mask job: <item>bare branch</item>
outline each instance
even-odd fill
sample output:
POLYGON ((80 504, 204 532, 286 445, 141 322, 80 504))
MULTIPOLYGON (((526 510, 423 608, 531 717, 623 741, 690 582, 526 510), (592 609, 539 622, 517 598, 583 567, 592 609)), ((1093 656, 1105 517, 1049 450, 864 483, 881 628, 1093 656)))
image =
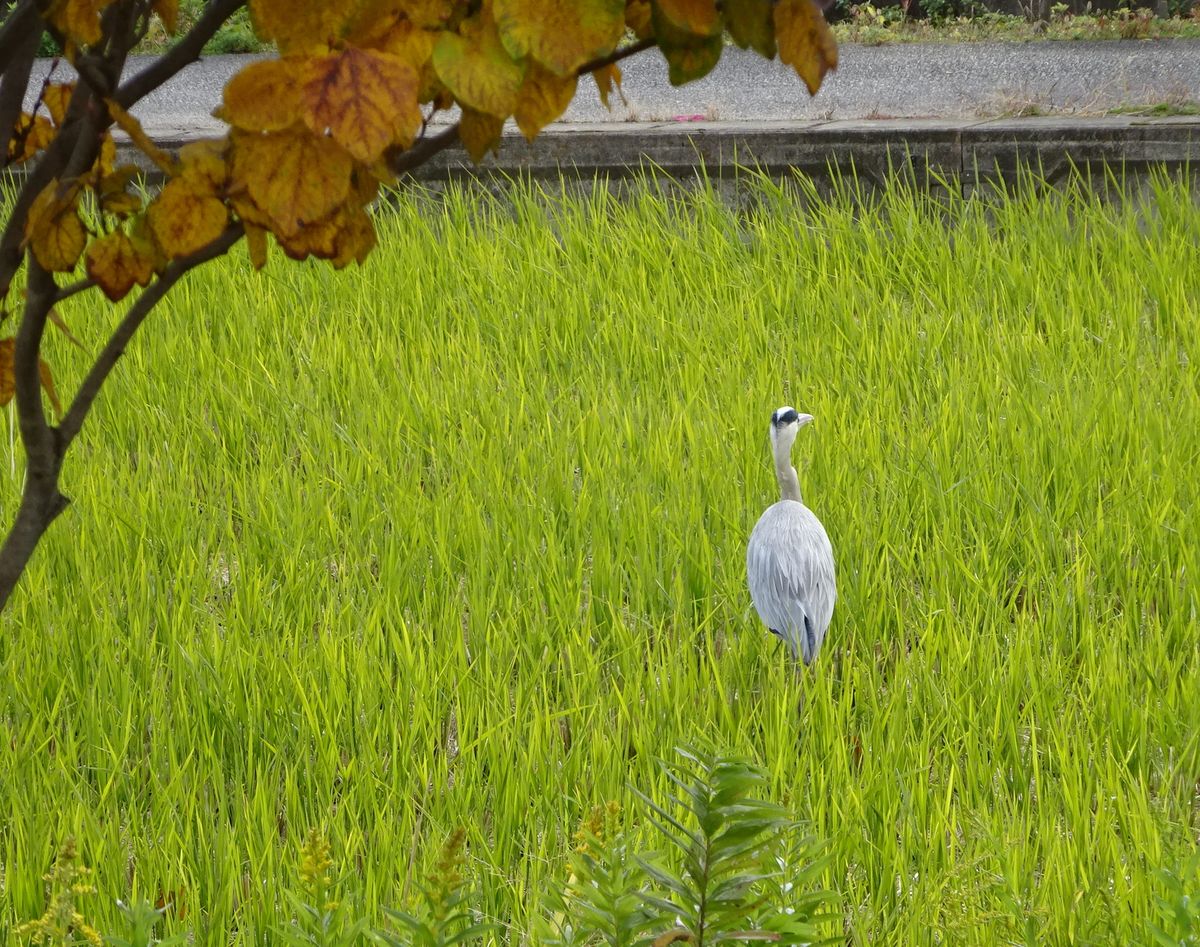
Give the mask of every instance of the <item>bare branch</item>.
POLYGON ((199 59, 204 46, 227 20, 240 8, 245 5, 246 0, 212 0, 206 5, 204 13, 183 38, 170 50, 145 69, 121 85, 113 97, 123 108, 128 109, 146 95, 159 87, 189 64, 199 59))
MULTIPOLYGON (((459 139, 460 123, 456 122, 434 136, 422 139, 406 150, 397 152, 388 162, 390 169, 398 176, 410 172, 423 165, 436 155, 457 143, 459 139)), ((575 75, 581 76, 615 63, 652 47, 656 44, 653 39, 645 39, 621 48, 606 56, 590 61, 579 68, 575 75)))
POLYGON ((239 222, 230 226, 216 240, 192 254, 173 261, 150 286, 144 290, 119 323, 82 383, 58 428, 60 450, 65 452, 79 432, 102 386, 122 355, 133 336, 151 310, 186 273, 197 266, 223 255, 243 234, 243 227, 239 222))
MULTIPOLYGON (((26 24, 25 32, 15 35, 10 50, 0 54, 0 61, 6 62, 0 79, 0 168, 7 164, 9 147, 22 106, 42 32, 41 21, 34 10, 32 15, 20 16, 21 20, 26 24)), ((19 9, 11 14, 11 18, 18 18, 19 9)), ((5 23, 5 32, 10 24, 5 23)))
POLYGON ((75 281, 59 289, 56 298, 55 302, 61 302, 79 293, 87 290, 96 285, 95 281, 89 277, 75 281))
POLYGON ((631 56, 654 47, 656 43, 653 38, 647 38, 621 48, 606 56, 595 59, 584 64, 577 70, 576 75, 580 77, 603 67, 614 64, 631 56))
POLYGON ((391 169, 395 174, 400 175, 411 171, 425 163, 435 155, 455 144, 459 138, 460 123, 457 122, 435 135, 422 139, 408 149, 400 152, 389 164, 391 169))
POLYGON ((0 62, 8 63, 12 61, 28 32, 37 28, 40 40, 40 18, 34 0, 20 0, 10 12, 7 18, 0 27, 0 62))
POLYGON ((16 337, 14 352, 14 376, 18 421, 30 468, 42 472, 56 470, 59 458, 52 431, 46 419, 42 402, 39 368, 41 341, 50 310, 58 294, 58 288, 51 273, 45 270, 30 253, 27 263, 28 279, 26 304, 16 337))

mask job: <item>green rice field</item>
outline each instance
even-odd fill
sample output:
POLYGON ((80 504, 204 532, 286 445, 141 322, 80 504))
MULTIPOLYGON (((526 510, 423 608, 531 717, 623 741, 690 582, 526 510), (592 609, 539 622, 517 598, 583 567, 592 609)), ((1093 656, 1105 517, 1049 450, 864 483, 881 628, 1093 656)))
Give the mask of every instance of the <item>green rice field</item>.
MULTIPOLYGON (((199 947, 266 945, 287 917, 301 840, 315 826, 328 832, 337 871, 371 917, 411 900, 448 834, 462 826, 482 916, 499 924, 496 943, 529 943, 582 819, 595 804, 619 801, 631 837, 655 844, 631 789, 664 799, 669 786, 656 762, 687 742, 754 760, 828 855, 820 883, 838 897, 826 935, 845 945, 1152 944, 1151 925, 1188 944, 1172 889, 1200 898, 1200 748, 1200 209, 1187 185, 1160 180, 1136 198, 1103 201, 1081 186, 958 199, 899 185, 862 198, 849 185, 821 200, 803 181, 749 183, 737 209, 706 185, 686 192, 653 185, 560 199, 521 185, 502 198, 453 186, 444 196, 407 194, 379 216, 380 245, 363 269, 291 264, 278 255, 257 275, 242 248, 189 276, 150 320, 110 382, 63 474, 72 503, 44 542, 0 623, 0 944, 45 907, 43 875, 71 835, 98 891, 80 903, 99 930, 116 930, 118 898, 161 897, 174 905, 163 931, 190 933, 199 947), (839 569, 839 602, 819 661, 801 673, 753 615, 745 582, 745 543, 758 514, 778 496, 766 440, 770 413, 783 403, 815 415, 794 449, 805 499, 829 529, 839 569)), ((116 315, 89 293, 61 310, 86 353, 55 332, 47 342, 60 390, 71 392, 116 315)), ((0 504, 7 524, 20 490, 22 462, 12 408, 4 409, 0 504)))

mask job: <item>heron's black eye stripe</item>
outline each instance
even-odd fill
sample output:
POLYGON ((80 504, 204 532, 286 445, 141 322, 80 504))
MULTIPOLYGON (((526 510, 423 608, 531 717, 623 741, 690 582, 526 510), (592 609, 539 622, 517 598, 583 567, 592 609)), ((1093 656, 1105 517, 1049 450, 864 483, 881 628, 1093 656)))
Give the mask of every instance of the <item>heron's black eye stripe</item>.
POLYGON ((771 420, 772 426, 777 426, 779 422, 779 415, 778 410, 772 413, 771 420))
POLYGON ((778 421, 786 424, 795 422, 798 418, 798 412, 793 409, 788 411, 778 419, 780 420, 778 421))

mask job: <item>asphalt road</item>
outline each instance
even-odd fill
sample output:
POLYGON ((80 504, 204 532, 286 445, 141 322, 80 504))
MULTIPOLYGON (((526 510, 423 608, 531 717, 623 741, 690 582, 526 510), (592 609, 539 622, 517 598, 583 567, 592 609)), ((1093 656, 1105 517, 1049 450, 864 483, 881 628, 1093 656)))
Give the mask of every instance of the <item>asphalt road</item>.
MULTIPOLYGON (((1200 101, 1200 40, 1057 42, 964 44, 914 44, 873 47, 843 46, 839 70, 830 76, 817 96, 811 98, 790 68, 729 46, 711 76, 679 89, 669 85, 662 57, 652 51, 624 62, 626 103, 606 112, 587 83, 564 119, 577 122, 657 122, 702 117, 707 120, 844 119, 922 117, 964 118, 1037 113, 1100 114, 1119 107, 1200 101)), ((248 58, 241 56, 213 56, 188 67, 170 83, 142 102, 135 111, 152 134, 222 128, 211 116, 225 82, 248 58)), ((49 65, 41 62, 35 84, 49 65)), ((145 61, 130 63, 132 73, 145 61)))

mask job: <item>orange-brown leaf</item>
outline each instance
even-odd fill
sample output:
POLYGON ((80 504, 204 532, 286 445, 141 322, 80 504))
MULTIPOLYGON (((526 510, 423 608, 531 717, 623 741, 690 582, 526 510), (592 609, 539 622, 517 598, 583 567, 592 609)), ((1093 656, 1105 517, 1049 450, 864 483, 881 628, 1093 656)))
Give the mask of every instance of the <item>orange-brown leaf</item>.
POLYGON ((86 271, 111 301, 115 302, 121 299, 136 285, 147 286, 153 274, 153 260, 140 253, 128 236, 120 231, 115 231, 91 243, 86 254, 86 271))
POLYGON ((591 72, 597 86, 602 104, 607 108, 611 108, 610 97, 615 88, 623 103, 626 101, 621 89, 622 75, 620 68, 615 64, 611 64, 591 72))
POLYGON ((97 43, 102 39, 101 12, 115 0, 55 0, 51 4, 48 13, 50 21, 69 39, 79 45, 91 45, 97 43))
POLYGON ((15 338, 11 337, 0 340, 0 407, 7 406, 12 400, 15 394, 15 338))
POLYGON ((32 115, 22 112, 17 121, 9 148, 9 160, 15 163, 20 163, 34 157, 52 142, 57 132, 50 120, 41 115, 32 115))
POLYGON ((544 127, 558 118, 568 107, 576 92, 577 80, 574 75, 561 77, 535 62, 528 69, 520 91, 514 116, 519 127, 526 139, 532 141, 544 127))
POLYGON ((671 930, 656 938, 652 943, 652 947, 669 947, 674 944, 679 943, 687 943, 692 941, 693 937, 691 933, 685 929, 680 928, 671 930))
POLYGON ((153 0, 152 6, 153 12, 159 16, 167 33, 172 35, 176 32, 178 25, 178 0, 153 0))
POLYGON ((452 92, 461 105, 504 119, 513 114, 524 75, 524 63, 515 61, 501 42, 494 23, 485 9, 461 25, 459 34, 444 32, 434 47, 432 60, 438 76, 452 92))
POLYGON ((68 106, 75 89, 75 83, 56 83, 47 86, 44 91, 42 100, 47 109, 54 124, 61 127, 65 118, 68 106))
POLYGON ((141 197, 130 193, 126 190, 129 184, 140 171, 136 165, 125 165, 112 172, 102 176, 96 189, 103 211, 121 217, 125 217, 137 212, 143 206, 141 197))
POLYGON ((400 0, 400 7, 410 21, 420 27, 428 29, 435 29, 443 27, 452 14, 454 9, 453 0, 400 0))
POLYGON ((275 131, 288 128, 299 120, 301 112, 301 90, 304 60, 294 57, 254 62, 240 70, 226 85, 223 92, 223 106, 216 114, 229 124, 247 131, 275 131))
POLYGON ((394 143, 407 149, 421 126, 422 118, 418 103, 418 73, 412 66, 387 53, 348 47, 339 52, 313 60, 303 90, 303 117, 309 128, 319 136, 327 131, 337 143, 361 162, 370 163, 379 157, 388 146, 394 143))
POLYGON ((242 190, 266 217, 260 224, 270 221, 270 228, 278 235, 287 235, 307 224, 322 219, 344 200, 349 190, 353 162, 350 156, 331 139, 314 136, 306 131, 291 130, 263 135, 240 133, 235 134, 232 168, 232 185, 235 190, 242 190))
POLYGON ((268 253, 267 231, 263 228, 251 223, 245 223, 244 226, 249 257, 255 270, 262 270, 267 263, 268 253))
POLYGON ((151 233, 166 257, 173 259, 191 254, 216 239, 223 231, 228 221, 228 212, 223 202, 201 183, 195 180, 181 177, 169 181, 148 208, 147 212, 151 233))
POLYGON ((468 108, 463 108, 459 134, 465 149, 475 162, 480 162, 489 152, 498 148, 501 139, 504 121, 490 114, 481 112, 468 108))
POLYGON ((60 418, 63 412, 61 403, 57 395, 51 371, 47 362, 43 359, 39 358, 38 362, 40 383, 57 414, 60 418))
POLYGON ((837 68, 838 52, 836 42, 822 14, 811 0, 779 0, 774 7, 775 36, 781 60, 792 66, 804 81, 811 95, 816 94, 826 73, 837 68))
POLYGON ((510 54, 515 57, 529 55, 558 75, 574 74, 586 62, 611 53, 622 36, 625 25, 625 0, 494 0, 494 12, 500 35, 510 54))
POLYGON ((677 29, 692 35, 704 37, 716 36, 721 32, 723 27, 721 15, 714 0, 654 0, 663 16, 677 29))
POLYGON ((79 190, 78 185, 62 188, 55 179, 42 190, 32 204, 26 222, 26 238, 39 264, 50 272, 69 272, 73 270, 86 245, 86 232, 76 207, 79 190))
POLYGON ((650 38, 653 34, 651 6, 649 0, 628 0, 625 11, 625 20, 627 28, 632 31, 639 40, 650 38))

